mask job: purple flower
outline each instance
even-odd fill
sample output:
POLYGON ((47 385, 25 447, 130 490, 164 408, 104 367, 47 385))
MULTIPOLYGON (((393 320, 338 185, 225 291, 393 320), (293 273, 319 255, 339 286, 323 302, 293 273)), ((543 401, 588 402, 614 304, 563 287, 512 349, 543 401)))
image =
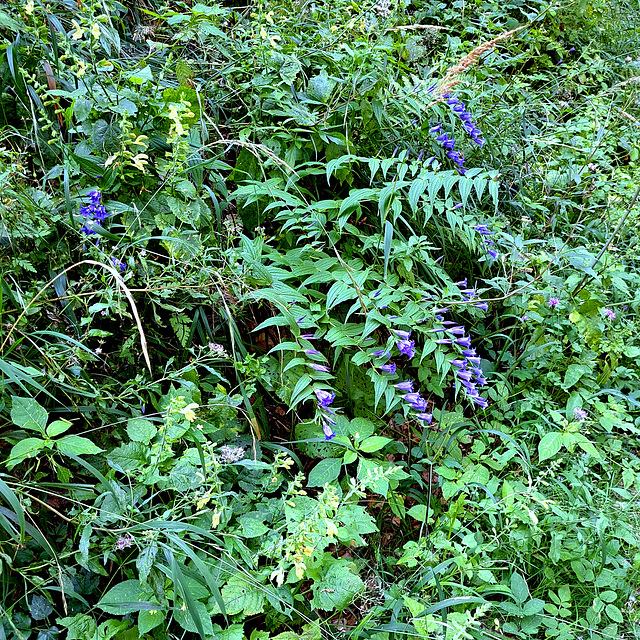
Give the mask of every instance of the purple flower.
POLYGON ((471 341, 470 337, 466 337, 457 339, 454 341, 459 345, 463 347, 467 347, 467 348, 471 347, 471 341))
POLYGON ((481 397, 475 397, 477 398, 472 398, 473 402, 479 406, 483 408, 487 408, 488 404, 487 400, 481 397))
POLYGON ((463 370, 459 370, 454 373, 461 379, 467 381, 471 381, 473 375, 471 371, 463 370))
POLYGON ((576 407, 573 412, 574 414, 575 419, 579 422, 584 422, 587 418, 588 414, 586 410, 582 409, 583 408, 576 407))
POLYGON ((417 398, 419 399, 415 402, 411 403, 411 408, 418 411, 423 411, 425 410, 427 406, 427 402, 426 400, 422 398, 417 398))
POLYGON ((553 309, 557 307, 560 301, 559 300, 557 297, 550 297, 548 301, 548 306, 553 309))
POLYGON ((476 384, 480 386, 485 386, 487 383, 487 379, 485 378, 481 375, 477 375, 476 378, 476 384))
POLYGON ((119 536, 114 546, 116 551, 120 551, 130 547, 134 545, 134 539, 128 532, 123 535, 119 536))
POLYGON ((302 322, 306 316, 307 315, 303 316, 296 320, 296 321, 298 324, 302 323, 302 322))
POLYGON ((480 302, 478 303, 474 303, 473 306, 480 309, 487 311, 489 307, 487 302, 480 302))
POLYGON ((413 382, 411 381, 404 381, 393 386, 398 389, 402 391, 406 391, 411 392, 413 391, 413 382))
POLYGON ((336 434, 332 430, 327 418, 323 418, 322 423, 322 427, 325 438, 325 441, 328 441, 335 437, 336 434))
POLYGON ((372 353, 372 355, 378 356, 380 357, 389 355, 387 351, 385 350, 377 350, 372 353))
POLYGON ((402 396, 405 401, 409 403, 413 403, 416 402, 420 399, 420 394, 416 392, 412 392, 414 393, 409 393, 405 394, 402 396))
POLYGON ((476 366, 479 366, 481 361, 481 358, 476 356, 469 356, 471 357, 467 357, 468 362, 476 366))
POLYGON ((495 232, 489 230, 487 225, 476 225, 474 228, 479 234, 484 235, 491 235, 495 232))
POLYGON ((610 309, 606 308, 603 311, 610 321, 616 318, 616 315, 614 311, 610 309))
POLYGON ((442 129, 442 124, 437 124, 430 128, 429 131, 431 133, 439 133, 442 129))
POLYGON ((331 405, 335 397, 335 393, 327 391, 323 389, 314 389, 318 401, 318 405, 323 408, 331 405))
POLYGON ((466 364, 464 360, 455 359, 450 361, 450 364, 456 367, 461 369, 465 368, 466 364))
POLYGON ((461 326, 457 326, 447 329, 447 332, 453 335, 463 336, 465 333, 465 327, 461 326))
POLYGON ((392 331, 402 340, 409 340, 411 333, 411 331, 393 330, 392 331))
POLYGON ((379 296, 381 292, 380 288, 372 293, 372 297, 375 298, 379 296))
POLYGON ((319 339, 312 334, 301 334, 300 337, 301 338, 308 340, 314 340, 319 339))
POLYGON ((305 349, 304 352, 309 355, 321 355, 320 352, 314 349, 305 349))
POLYGON ((462 355, 468 358, 469 357, 477 356, 475 348, 471 348, 473 349, 463 349, 462 351, 462 355))
POLYGON ((330 371, 329 367, 315 363, 308 363, 310 367, 317 371, 322 372, 328 373, 330 371))
POLYGON ((111 264, 112 262, 113 266, 118 267, 121 273, 123 273, 126 269, 126 264, 123 262, 114 257, 111 258, 111 264))
POLYGON ((500 254, 496 251, 492 249, 488 249, 487 252, 488 255, 494 260, 496 260, 499 256, 500 254))
POLYGON ((394 374, 396 371, 396 364, 392 362, 381 366, 380 369, 386 373, 390 374, 394 374))
POLYGON ((444 133, 437 137, 436 140, 441 143, 443 147, 447 150, 452 151, 455 146, 455 139, 449 137, 448 133, 444 133))
POLYGON ((397 346, 401 354, 405 355, 410 358, 412 358, 414 354, 414 348, 415 342, 412 340, 402 340, 397 343, 397 346))
POLYGON ((435 328, 428 330, 426 331, 435 333, 447 331, 446 330, 443 326, 442 328, 435 328))
POLYGON ((450 311, 450 308, 440 308, 438 309, 434 309, 433 312, 435 314, 441 314, 450 311))
POLYGON ((427 423, 427 424, 431 424, 433 416, 432 413, 419 413, 415 415, 417 419, 427 423))
POLYGON ((443 339, 439 339, 435 340, 435 343, 438 344, 451 344, 453 343, 453 339, 447 338, 441 338, 443 339))
POLYGON ((464 278, 464 279, 458 282, 454 283, 456 286, 461 287, 466 287, 467 285, 467 278, 464 278))

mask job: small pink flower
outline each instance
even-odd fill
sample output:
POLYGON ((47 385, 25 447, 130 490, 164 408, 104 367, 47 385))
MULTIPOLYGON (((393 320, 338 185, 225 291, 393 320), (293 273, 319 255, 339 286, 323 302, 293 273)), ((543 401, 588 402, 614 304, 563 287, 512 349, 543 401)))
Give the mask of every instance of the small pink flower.
POLYGON ((614 320, 616 317, 616 315, 614 311, 610 309, 606 308, 605 307, 604 312, 605 314, 609 320, 614 320))

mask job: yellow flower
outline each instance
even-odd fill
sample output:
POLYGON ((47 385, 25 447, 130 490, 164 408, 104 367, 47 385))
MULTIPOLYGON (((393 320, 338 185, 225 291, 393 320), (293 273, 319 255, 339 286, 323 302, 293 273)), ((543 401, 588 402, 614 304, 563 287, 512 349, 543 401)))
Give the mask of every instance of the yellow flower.
POLYGON ((97 39, 99 38, 101 34, 101 30, 98 24, 99 23, 94 23, 91 29, 91 33, 94 38, 97 39))
MULTIPOLYGON (((188 422, 192 422, 195 420, 196 416, 194 409, 198 409, 199 405, 195 403, 191 403, 182 409, 180 409, 179 413, 183 414, 185 418, 188 422)), ((138 154, 138 156, 144 156, 146 159, 146 154, 138 154)))
POLYGON ((279 567, 271 573, 270 578, 270 580, 276 580, 276 583, 278 587, 282 586, 283 582, 284 582, 285 576, 284 571, 282 567, 279 567))
POLYGON ((309 546, 304 546, 302 550, 303 554, 310 557, 314 550, 314 548, 309 546))
POLYGON ((105 161, 104 166, 105 168, 109 167, 117 158, 117 155, 112 155, 108 157, 109 158, 105 161))
POLYGON ((211 497, 209 490, 208 492, 203 495, 203 496, 196 500, 196 507, 198 511, 204 508, 204 507, 209 501, 211 497))
POLYGON ((280 36, 276 36, 278 35, 269 37, 269 41, 271 46, 274 48, 278 48, 277 41, 279 41, 281 40, 280 36))
POLYGON ((74 40, 80 40, 84 35, 84 29, 82 29, 78 23, 74 20, 71 21, 75 29, 74 33, 72 33, 71 38, 74 40))
POLYGON ((266 15, 265 17, 268 23, 269 22, 270 24, 274 24, 274 21, 272 15, 273 17, 274 13, 273 11, 269 11, 266 15))
POLYGON ((81 77, 85 74, 86 70, 86 66, 83 60, 80 59, 78 62, 78 67, 76 71, 76 76, 81 77))
POLYGON ((221 517, 221 512, 217 509, 213 512, 212 518, 212 522, 211 526, 213 530, 214 529, 219 525, 221 517))
POLYGON ((34 11, 34 4, 33 0, 28 0, 28 1, 25 5, 25 13, 28 15, 32 15, 34 11))
POLYGON ((294 465, 294 461, 291 458, 287 457, 282 462, 279 466, 288 470, 289 469, 294 465))
POLYGON ((336 537, 338 533, 337 528, 335 524, 332 520, 326 519, 325 520, 326 530, 327 536, 334 537, 336 537))
MULTIPOLYGON (((131 163, 143 173, 145 173, 144 165, 148 165, 148 155, 143 153, 139 153, 131 158, 131 163)), ((185 416, 190 423, 195 419, 195 414, 191 411, 189 415, 185 414, 185 416), (188 417, 192 414, 192 418, 188 417)), ((185 411, 181 409, 181 414, 185 411)), ((199 405, 195 405, 196 407, 199 405)))

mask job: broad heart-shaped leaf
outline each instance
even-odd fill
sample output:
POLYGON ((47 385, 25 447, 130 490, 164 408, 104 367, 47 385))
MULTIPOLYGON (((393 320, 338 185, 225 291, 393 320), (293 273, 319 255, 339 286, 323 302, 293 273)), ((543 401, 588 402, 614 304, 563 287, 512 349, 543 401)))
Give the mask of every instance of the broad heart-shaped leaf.
POLYGON ((336 563, 331 566, 324 579, 319 582, 315 582, 312 588, 314 592, 313 606, 328 611, 336 610, 341 611, 349 605, 363 588, 364 584, 360 577, 350 571, 348 567, 343 566, 342 563, 336 563))
POLYGON ((89 439, 74 435, 69 435, 56 441, 56 446, 61 453, 69 455, 92 455, 104 451, 92 443, 89 439))
POLYGON ((41 405, 31 398, 25 398, 12 396, 12 404, 11 417, 13 422, 18 426, 24 428, 38 431, 44 435, 48 417, 48 413, 41 405))
POLYGON ((72 617, 61 618, 56 621, 67 631, 66 640, 93 640, 95 636, 97 627, 96 623, 90 615, 79 613, 72 617))
POLYGON ((28 458, 35 457, 44 447, 44 440, 37 438, 27 438, 22 440, 12 448, 9 458, 5 462, 7 468, 11 469, 23 461, 28 458))
POLYGON ((165 611, 159 610, 142 610, 138 615, 138 631, 140 634, 144 634, 150 631, 157 626, 164 622, 166 616, 165 611))
POLYGON ((358 446, 359 450, 364 452, 371 453, 377 451, 381 449, 387 444, 393 440, 390 438, 379 436, 371 436, 362 441, 358 446))
POLYGON ((46 430, 46 434, 51 438, 58 436, 67 431, 72 425, 72 423, 66 420, 60 419, 62 420, 56 420, 52 422, 47 426, 46 430))
POLYGON ((577 383, 584 374, 590 371, 589 367, 585 365, 575 364, 571 364, 567 369, 564 380, 562 386, 564 390, 568 390, 577 383))
POLYGON ((35 620, 43 620, 49 616, 54 611, 53 607, 47 599, 38 595, 33 595, 30 605, 30 615, 35 620))
POLYGON ((252 585, 250 576, 236 575, 231 578, 222 590, 222 595, 228 616, 244 612, 245 617, 251 616, 263 612, 265 596, 264 592, 260 590, 259 585, 252 585))
POLYGON ((148 448, 141 443, 131 442, 117 448, 107 454, 107 460, 110 465, 118 471, 124 473, 139 469, 142 465, 147 463, 148 455, 148 448))
POLYGON ((511 577, 510 584, 511 588, 511 592, 516 602, 521 605, 529 598, 529 594, 527 584, 526 582, 518 572, 514 572, 511 577))
POLYGON ((362 537, 364 534, 376 532, 378 529, 373 519, 360 504, 347 504, 340 507, 336 515, 335 520, 339 523, 337 536, 340 541, 349 544, 354 542, 358 545, 364 545, 365 541, 362 537))
POLYGON ((311 78, 308 83, 307 92, 308 96, 313 100, 325 103, 328 101, 336 84, 334 80, 329 78, 326 71, 322 70, 320 74, 311 78))
POLYGON ((539 461, 541 462, 546 459, 553 457, 561 448, 563 441, 563 432, 552 432, 545 434, 538 444, 539 461))
POLYGON ((160 606, 150 601, 154 596, 150 586, 140 584, 140 580, 127 580, 117 584, 106 592, 98 602, 97 606, 104 611, 116 615, 124 615, 133 611, 146 610, 153 610, 155 606, 160 606))
POLYGON ((127 423, 127 434, 132 441, 148 444, 157 433, 157 428, 151 421, 141 418, 132 418, 127 423))

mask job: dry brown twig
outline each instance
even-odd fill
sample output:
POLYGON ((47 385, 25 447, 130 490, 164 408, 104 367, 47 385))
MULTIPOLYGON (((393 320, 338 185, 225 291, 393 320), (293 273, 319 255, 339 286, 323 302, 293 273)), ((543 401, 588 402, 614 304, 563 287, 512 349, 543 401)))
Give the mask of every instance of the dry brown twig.
POLYGON ((503 33, 491 40, 481 44, 464 57, 455 65, 449 69, 438 85, 434 93, 437 96, 448 92, 462 80, 457 77, 464 73, 477 62, 482 55, 493 48, 499 42, 510 37, 517 32, 527 27, 527 24, 503 33))

